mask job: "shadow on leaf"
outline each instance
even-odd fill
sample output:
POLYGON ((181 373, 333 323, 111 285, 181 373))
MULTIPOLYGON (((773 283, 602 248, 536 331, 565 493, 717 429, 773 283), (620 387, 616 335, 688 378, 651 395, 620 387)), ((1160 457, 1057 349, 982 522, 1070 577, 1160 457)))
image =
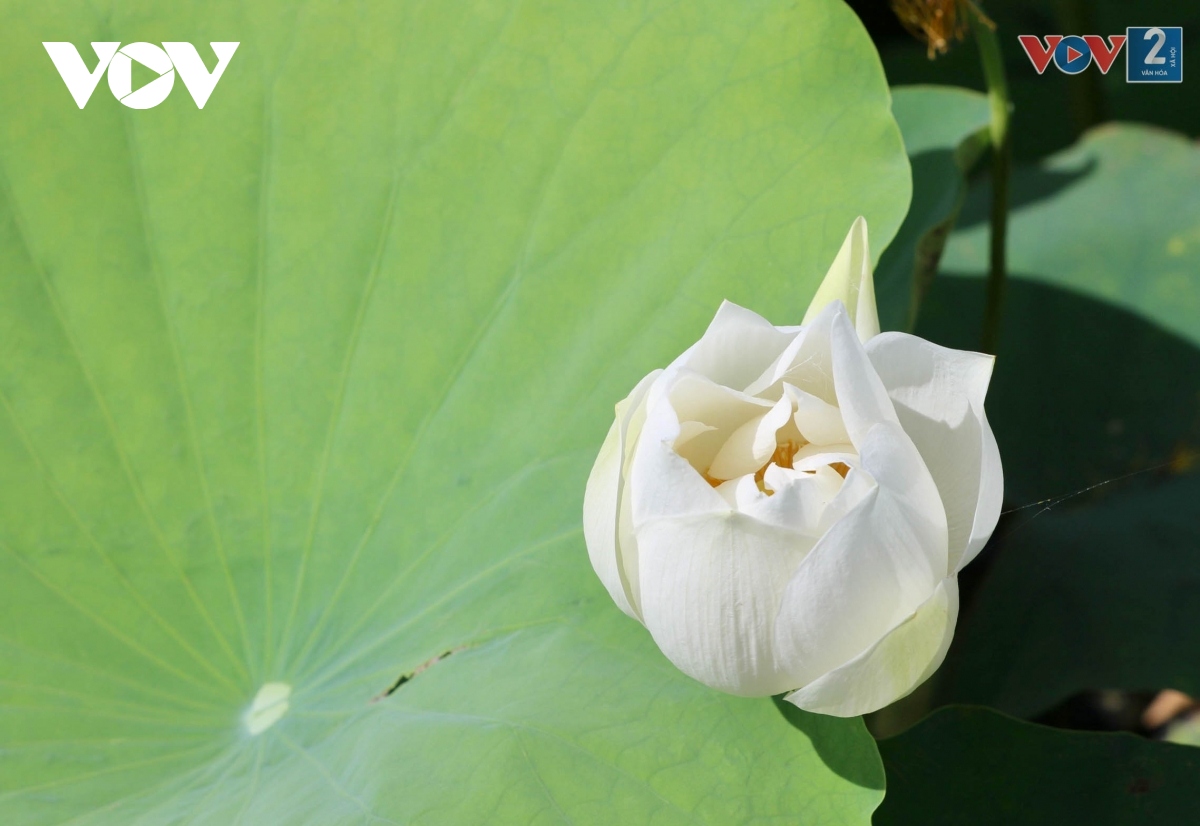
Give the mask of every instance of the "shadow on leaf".
POLYGON ((985 708, 955 707, 940 710, 904 734, 879 742, 888 777, 887 797, 872 821, 878 826, 1016 826, 1100 826, 1126 824, 1141 826, 1177 826, 1195 821, 1200 773, 1200 749, 1151 741, 1124 734, 1062 731, 1015 720, 985 708))
MULTIPOLYGON (((1015 212, 1026 206, 1051 198, 1077 184, 1097 170, 1098 162, 1095 157, 1086 159, 1078 168, 1065 171, 1032 166, 1019 168, 1014 173, 1010 190, 1010 212, 1015 212)), ((990 181, 984 177, 978 181, 977 195, 967 200, 959 216, 957 227, 963 229, 990 222, 990 181)))
POLYGON ((807 737, 826 766, 841 777, 861 787, 876 790, 884 790, 885 780, 882 765, 877 761, 863 760, 861 753, 861 745, 858 740, 837 735, 844 727, 846 720, 807 712, 786 701, 780 695, 771 698, 773 703, 788 723, 807 737))
MULTIPOLYGON (((1183 466, 1200 447, 1200 351, 1189 342, 1135 314, 1078 293, 1040 283, 1036 276, 1010 275, 1005 308, 1005 321, 993 381, 988 393, 987 409, 1004 461, 1006 503, 1010 508, 1069 493, 1175 460, 1183 466)), ((940 344, 961 349, 976 349, 984 302, 983 279, 941 275, 923 307, 917 334, 940 344)), ((1150 483, 1154 475, 1145 474, 1079 497, 1077 505, 1121 488, 1150 483)))

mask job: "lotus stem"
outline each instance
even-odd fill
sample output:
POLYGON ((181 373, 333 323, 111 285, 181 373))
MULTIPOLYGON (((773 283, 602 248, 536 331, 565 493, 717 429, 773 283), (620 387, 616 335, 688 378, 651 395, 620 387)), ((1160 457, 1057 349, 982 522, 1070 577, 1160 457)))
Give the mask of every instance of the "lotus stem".
POLYGON ((1011 156, 1009 125, 1011 106, 1002 56, 993 25, 972 2, 967 2, 968 18, 979 49, 986 82, 991 113, 990 135, 992 146, 992 196, 990 226, 989 270, 987 284, 987 298, 982 328, 981 350, 994 355, 997 351, 1001 331, 1006 279, 1006 245, 1008 206, 1008 192, 1011 156))

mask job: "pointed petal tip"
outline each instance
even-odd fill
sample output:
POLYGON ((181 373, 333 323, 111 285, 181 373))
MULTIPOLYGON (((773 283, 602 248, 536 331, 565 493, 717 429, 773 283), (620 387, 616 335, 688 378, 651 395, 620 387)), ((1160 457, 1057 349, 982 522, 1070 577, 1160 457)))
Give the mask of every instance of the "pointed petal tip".
POLYGON ((880 332, 870 258, 867 221, 861 214, 853 222, 840 248, 815 294, 803 320, 804 325, 811 323, 824 308, 836 300, 842 301, 861 340, 865 342, 880 332))

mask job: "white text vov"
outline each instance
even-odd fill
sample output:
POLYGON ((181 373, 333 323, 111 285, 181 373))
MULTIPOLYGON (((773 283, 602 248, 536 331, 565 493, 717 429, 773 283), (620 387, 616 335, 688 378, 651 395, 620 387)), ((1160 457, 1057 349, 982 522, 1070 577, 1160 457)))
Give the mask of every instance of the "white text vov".
POLYGON ((84 109, 106 68, 108 72, 108 85, 114 96, 125 106, 136 109, 149 109, 161 103, 172 92, 176 71, 199 109, 204 107, 238 47, 240 42, 211 42, 210 46, 217 57, 215 68, 209 72, 194 46, 187 42, 163 42, 161 47, 147 42, 135 42, 121 46, 120 42, 92 42, 91 46, 97 57, 96 69, 89 71, 75 46, 69 42, 42 42, 46 50, 79 108, 84 109), (158 77, 136 90, 132 90, 132 65, 135 61, 157 73, 158 77))

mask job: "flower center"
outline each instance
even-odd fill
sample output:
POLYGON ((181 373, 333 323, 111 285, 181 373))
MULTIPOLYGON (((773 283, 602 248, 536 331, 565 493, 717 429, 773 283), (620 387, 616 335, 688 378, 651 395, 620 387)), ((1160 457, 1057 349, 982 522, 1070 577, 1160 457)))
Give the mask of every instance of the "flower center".
MULTIPOLYGON (((793 469, 793 459, 800 449, 802 445, 788 438, 784 443, 778 445, 767 465, 773 463, 781 467, 789 469, 793 469)), ((766 466, 763 467, 763 472, 765 472, 766 466)))
POLYGON ((765 485, 765 474, 768 467, 772 464, 789 469, 793 469, 793 459, 800 449, 801 445, 790 439, 776 446, 775 451, 767 462, 754 475, 755 482, 760 491, 769 496, 775 492, 765 485))

